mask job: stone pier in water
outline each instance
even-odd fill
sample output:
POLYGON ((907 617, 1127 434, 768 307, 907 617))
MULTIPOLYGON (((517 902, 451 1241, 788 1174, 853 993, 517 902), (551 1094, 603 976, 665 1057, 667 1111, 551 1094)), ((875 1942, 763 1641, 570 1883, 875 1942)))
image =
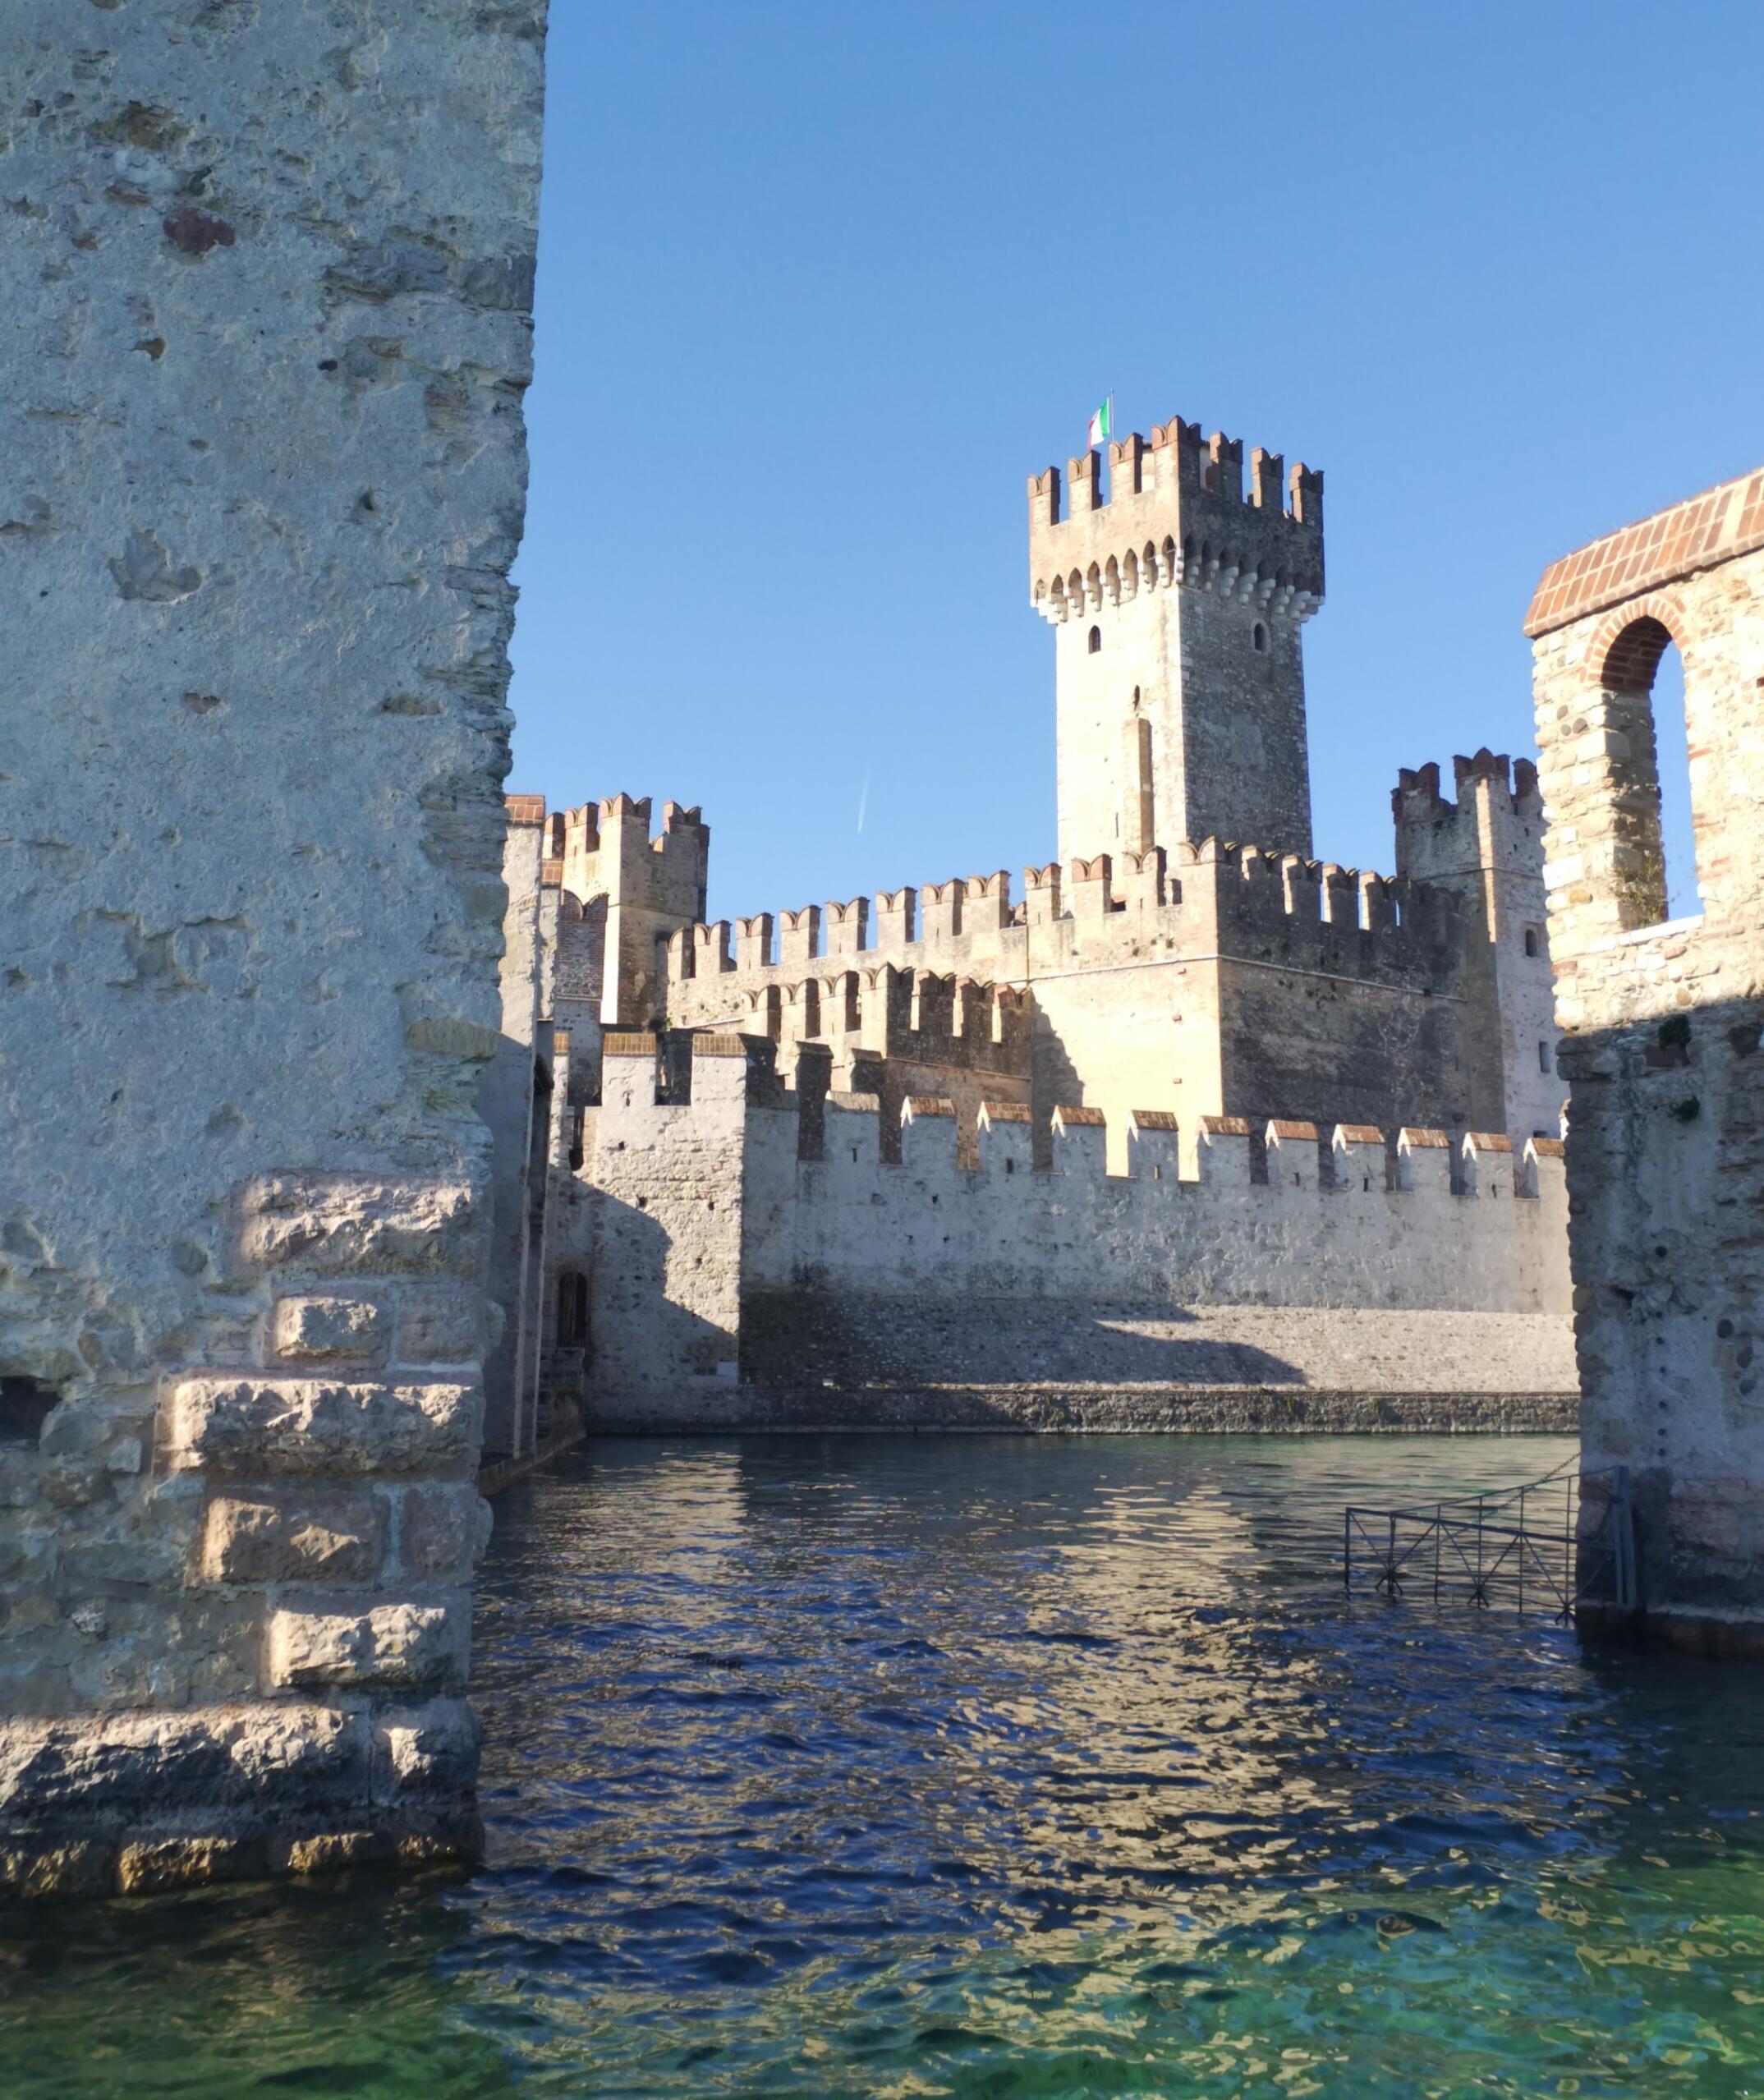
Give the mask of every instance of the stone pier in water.
POLYGON ((489 1136, 475 1094, 497 1046, 511 566, 522 527, 544 2, 131 0, 122 8, 21 0, 3 41, 5 490, 0 494, 0 832, 6 835, 0 1100, 0 1888, 28 1895, 135 1891, 384 1855, 468 1852, 476 1842, 475 1725, 466 1702, 487 1309, 489 1136))

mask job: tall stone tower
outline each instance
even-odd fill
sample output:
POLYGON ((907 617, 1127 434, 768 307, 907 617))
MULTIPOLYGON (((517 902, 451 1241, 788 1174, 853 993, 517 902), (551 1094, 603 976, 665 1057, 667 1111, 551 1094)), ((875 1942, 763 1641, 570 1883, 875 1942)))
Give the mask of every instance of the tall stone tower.
POLYGON ((1295 465, 1284 492, 1282 458, 1256 448, 1246 497, 1242 443, 1176 420, 1109 445, 1109 496, 1104 499, 1097 451, 1069 462, 1067 516, 1057 467, 1029 480, 1031 602, 1056 627, 1059 857, 1062 862, 1217 837, 1310 856, 1311 822, 1301 629, 1323 597, 1322 475, 1295 465))

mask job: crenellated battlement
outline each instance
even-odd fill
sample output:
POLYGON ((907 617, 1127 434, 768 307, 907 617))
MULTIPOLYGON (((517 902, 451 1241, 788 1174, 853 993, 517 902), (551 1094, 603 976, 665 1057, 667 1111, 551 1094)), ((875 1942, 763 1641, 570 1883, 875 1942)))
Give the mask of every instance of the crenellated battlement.
MULTIPOLYGON (((1175 941, 1199 953, 1314 935, 1353 936, 1339 959, 1346 969, 1413 964, 1419 944, 1447 938, 1453 923, 1454 900, 1403 879, 1211 839, 1141 853, 1106 854, 1025 869, 1022 901, 1015 903, 1006 871, 815 906, 678 928, 666 937, 663 970, 675 1019, 698 1023, 720 1009, 738 1017, 764 986, 789 992, 820 964, 893 962, 921 972, 985 958, 994 981, 1027 973, 1028 932, 1063 926, 1074 939, 1175 941)), ((812 973, 830 984, 837 972, 812 973)))
POLYGON ((1409 961, 1421 945, 1449 939, 1454 919, 1453 901, 1406 879, 1210 839, 1196 846, 1179 845, 1173 857, 1170 882, 1185 894, 1201 878, 1210 878, 1216 902, 1219 937, 1226 948, 1274 935, 1285 940, 1314 929, 1367 936, 1364 944, 1349 944, 1371 961, 1382 948, 1395 960, 1409 961))
POLYGON ((826 1042, 842 1063, 865 1055, 932 1064, 948 1063, 1014 1073, 1026 1069, 1031 1011, 1027 991, 967 976, 875 960, 799 977, 783 974, 764 982, 733 985, 725 1006, 729 1024, 776 1043, 826 1042))
POLYGON ((1392 797, 1398 868, 1401 875, 1426 884, 1451 884, 1475 898, 1497 931, 1504 918, 1540 923, 1543 917, 1542 845, 1545 820, 1537 769, 1530 761, 1492 752, 1485 747, 1471 756, 1456 756, 1452 761, 1455 801, 1442 795, 1438 764, 1401 770, 1392 797), (1515 879, 1526 894, 1486 893, 1488 879, 1499 875, 1515 879))
MULTIPOLYGON (((1052 1163, 1030 1168, 1027 1135, 1032 1115, 1024 1104, 985 1100, 980 1105, 976 1151, 958 1146, 956 1105, 946 1096, 907 1093, 893 1114, 903 1143, 896 1149, 883 1141, 884 1101, 874 1091, 822 1094, 814 1103, 815 1133, 828 1104, 842 1116, 837 1139, 848 1149, 859 1119, 867 1132, 858 1149, 888 1173, 933 1169, 968 1178, 1012 1161, 1011 1179, 1021 1171, 1040 1179, 1082 1174, 1103 1182, 1152 1180, 1180 1189, 1252 1189, 1275 1202, 1291 1193, 1449 1197, 1454 1202, 1564 1200, 1563 1142, 1542 1137, 1517 1146, 1506 1133, 1466 1131, 1458 1138, 1431 1126, 1403 1126, 1390 1143, 1380 1127, 1298 1118, 1200 1115, 1188 1127, 1170 1111, 1135 1110, 1126 1119, 1132 1143, 1126 1175, 1109 1171, 1104 1137, 1109 1119, 1094 1105, 1057 1105, 1052 1114, 1052 1163)), ((663 1078, 659 1039, 650 1033, 611 1033, 604 1039, 609 1101, 618 1093, 627 1112, 648 1106, 678 1114, 682 1106, 663 1078)), ((755 1072, 771 1072, 771 1044, 746 1032, 694 1036, 687 1045, 693 1066, 744 1055, 755 1072)), ((807 1114, 794 1095, 748 1087, 747 1098, 766 1093, 765 1115, 807 1114)), ((806 1163, 824 1157, 825 1137, 804 1136, 790 1150, 806 1163)), ((729 1091, 720 1082, 714 1098, 720 1103, 729 1091)))
POLYGON ((621 793, 551 813, 546 820, 545 861, 558 865, 561 885, 585 903, 604 894, 613 906, 628 904, 676 917, 701 917, 707 883, 710 832, 698 806, 665 802, 659 833, 651 835, 651 800, 621 793))
POLYGON ((1217 431, 1203 441, 1200 425, 1176 418, 1154 428, 1149 443, 1137 432, 1109 446, 1109 491, 1103 493, 1100 453, 1093 449, 1069 462, 1065 480, 1054 466, 1029 480, 1030 595, 1035 608, 1056 623, 1149 591, 1180 588, 1254 602, 1269 615, 1302 621, 1316 610, 1324 595, 1322 475, 1298 463, 1286 475, 1280 455, 1255 448, 1246 487, 1243 443, 1217 431))
POLYGON ((1404 869, 1404 843, 1426 829, 1484 822, 1496 813, 1531 827, 1534 837, 1543 820, 1537 765, 1523 757, 1516 762, 1484 747, 1471 756, 1455 755, 1452 761, 1456 801, 1446 799, 1440 790, 1440 769, 1436 761, 1414 770, 1401 767, 1392 797, 1393 818, 1397 829, 1399 866, 1404 869))

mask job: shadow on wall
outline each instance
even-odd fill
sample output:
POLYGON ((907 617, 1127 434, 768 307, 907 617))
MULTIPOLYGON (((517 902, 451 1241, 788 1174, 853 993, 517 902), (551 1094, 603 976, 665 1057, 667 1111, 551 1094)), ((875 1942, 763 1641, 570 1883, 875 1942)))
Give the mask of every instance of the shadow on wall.
POLYGON ((742 1315, 742 1373, 744 1381, 774 1391, 807 1385, 967 1384, 1204 1385, 1302 1386, 1306 1376, 1298 1367, 1253 1345, 1165 1331, 1194 1324, 1194 1315, 1178 1307, 1071 1306, 1032 1300, 983 1298, 934 1305, 911 1297, 852 1299, 839 1293, 807 1286, 788 1291, 746 1294, 742 1315))
POLYGON ((675 1294, 701 1280, 714 1290, 714 1265, 701 1266, 658 1219, 642 1210, 600 1192, 595 1197, 599 1209, 595 1258, 591 1267, 587 1339, 591 1345, 591 1388, 615 1393, 673 1388, 683 1379, 733 1379, 737 1353, 732 1292, 727 1324, 679 1302, 675 1294))

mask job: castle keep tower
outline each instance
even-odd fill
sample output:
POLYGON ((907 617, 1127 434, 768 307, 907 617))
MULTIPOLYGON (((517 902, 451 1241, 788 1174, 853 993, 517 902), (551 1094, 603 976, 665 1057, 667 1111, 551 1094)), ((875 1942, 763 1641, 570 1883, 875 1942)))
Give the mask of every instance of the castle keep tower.
POLYGON ((1056 627, 1059 857, 1062 862, 1218 837, 1309 857, 1312 839, 1301 631, 1324 593, 1321 473, 1295 465, 1284 494, 1281 457, 1255 448, 1246 495, 1242 443, 1176 420, 1109 445, 1109 496, 1102 495, 1100 454, 1093 450, 1069 462, 1067 515, 1061 517, 1061 474, 1053 467, 1028 482, 1031 602, 1056 627))

